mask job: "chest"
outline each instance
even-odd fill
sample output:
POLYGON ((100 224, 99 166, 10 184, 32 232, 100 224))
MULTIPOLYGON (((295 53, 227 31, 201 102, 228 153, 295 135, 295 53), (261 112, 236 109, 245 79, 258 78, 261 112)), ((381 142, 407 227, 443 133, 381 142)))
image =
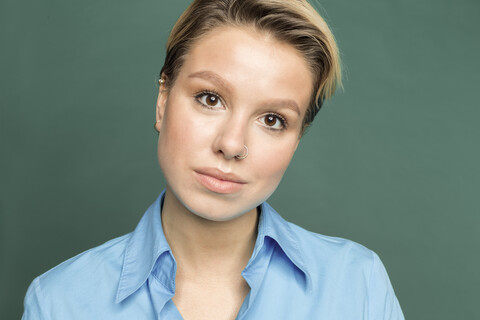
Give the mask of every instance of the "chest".
POLYGON ((241 276, 236 278, 217 279, 213 281, 210 279, 190 279, 188 280, 178 279, 176 283, 176 288, 175 295, 172 300, 184 320, 210 319, 213 320, 232 320, 236 319, 238 313, 250 289, 244 279, 241 276))

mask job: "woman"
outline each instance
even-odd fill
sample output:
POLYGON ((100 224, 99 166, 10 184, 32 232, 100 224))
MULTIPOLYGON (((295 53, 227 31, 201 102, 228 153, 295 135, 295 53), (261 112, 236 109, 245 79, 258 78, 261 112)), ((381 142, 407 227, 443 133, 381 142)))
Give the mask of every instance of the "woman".
POLYGON ((339 58, 334 38, 324 21, 305 0, 195 0, 176 23, 168 41, 165 63, 160 75, 155 127, 158 132, 158 159, 167 182, 166 189, 147 211, 133 232, 76 256, 35 279, 26 295, 24 319, 380 319, 404 319, 382 263, 373 252, 351 241, 314 234, 283 220, 265 201, 276 189, 297 147, 305 128, 310 124, 324 100, 331 96, 340 80, 339 58))

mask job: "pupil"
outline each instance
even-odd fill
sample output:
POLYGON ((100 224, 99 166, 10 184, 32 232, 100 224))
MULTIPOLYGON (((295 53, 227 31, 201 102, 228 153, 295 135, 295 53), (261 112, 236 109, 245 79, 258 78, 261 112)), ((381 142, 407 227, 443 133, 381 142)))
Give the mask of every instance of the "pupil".
POLYGON ((207 101, 206 101, 209 106, 215 106, 217 102, 217 98, 213 95, 208 95, 207 97, 207 101))

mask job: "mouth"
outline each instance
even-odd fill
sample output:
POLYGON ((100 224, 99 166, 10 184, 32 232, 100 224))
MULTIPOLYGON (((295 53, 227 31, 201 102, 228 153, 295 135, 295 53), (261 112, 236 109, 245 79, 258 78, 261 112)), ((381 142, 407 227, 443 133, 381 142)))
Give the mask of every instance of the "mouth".
POLYGON ((202 186, 211 191, 216 193, 225 194, 229 194, 237 192, 241 190, 246 183, 243 179, 232 173, 226 173, 218 169, 214 168, 202 168, 200 169, 194 170, 195 176, 197 180, 202 186))

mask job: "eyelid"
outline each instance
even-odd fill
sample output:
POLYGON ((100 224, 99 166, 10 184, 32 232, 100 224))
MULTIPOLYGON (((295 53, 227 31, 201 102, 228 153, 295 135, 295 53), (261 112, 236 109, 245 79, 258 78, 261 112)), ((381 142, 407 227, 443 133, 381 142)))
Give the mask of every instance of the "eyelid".
POLYGON ((271 115, 275 116, 280 123, 281 124, 281 128, 273 128, 269 126, 268 126, 262 121, 265 128, 272 131, 282 131, 288 128, 288 122, 286 118, 282 115, 276 112, 269 112, 265 114, 260 118, 264 118, 263 119, 268 116, 271 115))
POLYGON ((194 95, 195 101, 202 105, 204 107, 210 109, 217 109, 219 108, 209 106, 200 101, 200 98, 205 95, 214 95, 219 101, 223 108, 224 106, 224 109, 226 105, 223 98, 221 97, 219 93, 214 90, 202 90, 194 95))

